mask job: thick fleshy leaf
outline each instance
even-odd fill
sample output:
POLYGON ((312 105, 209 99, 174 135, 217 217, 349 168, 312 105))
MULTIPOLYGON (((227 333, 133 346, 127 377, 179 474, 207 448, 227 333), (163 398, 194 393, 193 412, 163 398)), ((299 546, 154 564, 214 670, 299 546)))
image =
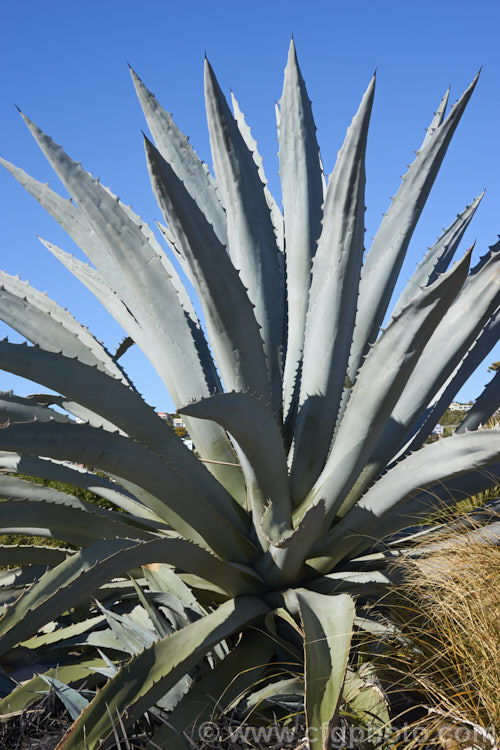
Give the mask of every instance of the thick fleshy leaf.
POLYGON ((316 539, 320 537, 325 523, 325 504, 321 501, 316 504, 310 506, 295 529, 291 531, 283 524, 279 524, 279 519, 273 511, 271 502, 261 520, 261 533, 269 543, 269 548, 263 560, 259 562, 258 567, 265 579, 271 581, 275 587, 279 586, 292 585, 304 575, 304 564, 309 551, 316 539))
POLYGON ((284 413, 288 414, 296 385, 296 377, 302 357, 309 288, 311 281, 311 268, 321 230, 323 195, 322 171, 311 105, 298 63, 293 38, 289 50, 280 105, 279 145, 279 159, 285 227, 288 321, 288 337, 283 385, 284 413))
POLYGON ((443 97, 439 105, 429 126, 426 130, 426 135, 422 144, 422 149, 430 141, 436 130, 444 121, 450 93, 450 88, 448 88, 443 97))
POLYGON ((62 227, 82 250, 93 264, 98 266, 103 277, 120 299, 127 305, 131 304, 130 292, 111 255, 90 226, 83 213, 70 199, 65 199, 47 185, 36 180, 23 170, 0 158, 0 162, 13 176, 52 216, 62 227))
POLYGON ((0 319, 45 351, 59 351, 70 357, 79 356, 82 361, 95 366, 112 376, 128 384, 121 370, 113 361, 111 356, 86 328, 79 323, 64 309, 29 284, 0 271, 0 319))
MULTIPOLYGON (((22 377, 34 379, 39 383, 60 393, 100 416, 169 462, 172 469, 182 474, 185 481, 224 515, 230 523, 235 523, 243 534, 248 529, 243 520, 243 513, 230 495, 207 470, 164 420, 159 417, 152 408, 148 406, 137 392, 125 386, 114 378, 108 377, 95 367, 91 367, 75 358, 71 358, 32 347, 0 341, 0 367, 22 377)), ((64 408, 69 407, 62 401, 64 408)))
MULTIPOLYGON (((96 670, 101 667, 105 667, 106 663, 103 659, 86 660, 72 665, 61 665, 42 673, 48 677, 57 677, 68 685, 81 685, 85 683, 88 688, 96 681, 96 670)), ((21 711, 27 708, 33 703, 40 700, 40 693, 46 686, 41 675, 37 675, 20 685, 7 696, 0 701, 0 714, 4 716, 10 712, 21 711)))
POLYGON ((40 565, 55 566, 64 560, 68 554, 72 554, 72 551, 63 548, 25 545, 10 545, 0 545, 0 566, 35 565, 40 565))
MULTIPOLYGON (((382 523, 390 513, 394 515, 399 508, 420 490, 464 473, 484 469, 500 459, 500 429, 495 429, 457 435, 427 446, 409 456, 388 471, 362 498, 316 547, 315 557, 324 556, 325 560, 322 570, 330 569, 366 538, 373 534, 378 524, 382 523)), ((408 523, 412 523, 412 518, 408 518, 408 523)))
POLYGON ((458 427, 455 432, 459 434, 464 432, 478 429, 481 425, 485 424, 492 415, 497 411, 500 406, 500 370, 485 388, 458 427))
POLYGON ((349 714, 353 712, 360 722, 367 725, 376 737, 377 729, 390 728, 390 718, 387 699, 379 686, 373 680, 374 675, 367 670, 361 670, 357 673, 347 669, 343 689, 343 702, 347 707, 349 714), (368 672, 365 679, 361 676, 364 672, 368 672))
POLYGON ((274 649, 274 644, 271 638, 259 633, 246 633, 239 644, 212 670, 194 684, 185 697, 168 717, 168 724, 163 725, 154 735, 154 742, 161 747, 167 747, 171 750, 187 750, 186 741, 180 737, 182 732, 185 737, 196 737, 203 724, 232 707, 233 702, 238 703, 247 690, 258 683, 269 662, 274 649))
POLYGON ((100 740, 109 737, 112 732, 109 716, 104 706, 109 706, 111 717, 119 713, 126 727, 137 717, 150 707, 206 654, 216 643, 265 613, 268 609, 261 600, 250 596, 226 602, 212 613, 159 641, 132 659, 109 681, 59 744, 60 750, 80 750, 85 737, 89 750, 95 750, 99 745, 100 740))
POLYGON ((40 238, 41 242, 52 255, 56 258, 82 283, 86 286, 108 311, 124 330, 130 333, 139 344, 143 335, 139 324, 132 314, 127 306, 113 290, 98 271, 89 264, 83 262, 52 243, 40 238))
POLYGON ((238 269, 251 301, 255 308, 255 316, 260 327, 268 369, 275 414, 281 414, 281 393, 284 290, 281 282, 277 244, 273 226, 258 169, 224 97, 210 65, 205 61, 205 97, 210 138, 215 174, 227 215, 228 250, 234 265, 238 269))
POLYGON ((422 290, 421 294, 406 307, 398 318, 392 320, 366 358, 353 390, 325 467, 315 486, 298 511, 297 516, 311 503, 323 498, 326 504, 327 519, 331 522, 375 447, 400 395, 404 389, 431 335, 456 296, 466 278, 470 257, 470 251, 434 284, 422 290))
POLYGON ((146 153, 153 189, 168 225, 190 267, 192 279, 203 309, 208 334, 226 389, 244 390, 249 389, 269 399, 270 391, 262 341, 252 305, 243 284, 226 251, 194 200, 173 170, 149 141, 145 139, 146 153), (238 309, 238 315, 233 314, 238 309))
POLYGON ((114 482, 87 470, 78 465, 58 462, 33 456, 22 456, 17 453, 0 451, 0 468, 9 473, 29 475, 41 478, 54 480, 85 489, 108 500, 118 507, 131 514, 142 518, 144 523, 155 524, 154 529, 162 522, 159 517, 127 493, 114 482))
MULTIPOLYGON (((41 491, 39 499, 6 499, 0 501, 0 534, 17 534, 41 537, 84 547, 102 539, 113 539, 121 537, 136 539, 150 539, 152 535, 134 523, 120 522, 120 516, 127 517, 110 511, 106 513, 94 512, 94 508, 98 511, 105 510, 89 504, 91 508, 78 508, 73 504, 55 501, 41 491)), ((26 489, 26 495, 31 494, 26 489)), ((34 485, 43 490, 39 485, 34 485)))
MULTIPOLYGON (((195 340, 191 332, 192 322, 182 306, 177 292, 170 280, 170 274, 165 267, 162 249, 151 244, 149 232, 113 194, 86 172, 32 122, 24 118, 38 144, 67 189, 81 209, 87 222, 111 255, 111 264, 118 267, 133 299, 125 300, 135 317, 140 317, 144 332, 150 341, 146 356, 150 349, 155 351, 155 364, 175 404, 179 405, 193 398, 207 395, 219 384, 213 380, 214 370, 207 372, 201 364, 211 356, 199 357, 196 348, 200 344, 199 337, 195 340)), ((234 462, 234 454, 224 432, 216 425, 207 423, 190 426, 190 433, 197 448, 203 457, 219 461, 234 462)), ((226 466, 214 464, 211 469, 225 485, 235 483, 226 466)))
MULTIPOLYGON (((130 310, 134 308, 134 299, 118 265, 114 262, 112 253, 107 246, 103 244, 87 220, 84 214, 71 200, 61 197, 46 184, 41 183, 16 166, 0 158, 0 162, 18 181, 53 217, 71 237, 93 264, 100 269, 102 275, 94 269, 87 270, 87 276, 93 272, 94 279, 98 278, 99 285, 109 286, 112 291, 130 310)), ((187 313, 196 321, 196 314, 183 285, 174 267, 162 250, 155 236, 139 216, 133 212, 131 208, 121 204, 122 209, 144 235, 151 246, 159 255, 187 313)), ((111 195, 110 189, 103 188, 111 195)), ((70 267, 71 272, 75 272, 74 267, 70 267)))
POLYGON ((204 214, 207 220, 212 226, 220 242, 224 245, 227 241, 226 220, 225 213, 218 196, 215 182, 209 172, 208 168, 199 158, 193 149, 188 139, 180 130, 175 123, 171 115, 161 107, 156 98, 147 88, 131 67, 130 71, 137 95, 154 141, 158 150, 174 171, 204 214))
MULTIPOLYGON (((296 708, 302 708, 304 691, 304 681, 299 677, 292 677, 279 680, 274 680, 269 682, 259 689, 252 691, 247 697, 244 702, 244 708, 247 715, 251 720, 253 710, 257 709, 259 714, 263 713, 268 709, 275 710, 275 706, 288 707, 292 704, 296 708)), ((288 736, 284 731, 280 737, 285 741, 288 739, 292 740, 295 734, 293 724, 289 728, 288 736)), ((271 739, 271 732, 268 737, 271 739)))
POLYGON ((426 408, 432 398, 453 374, 500 304, 500 287, 499 283, 500 253, 494 253, 478 273, 471 275, 463 289, 437 326, 426 346, 392 413, 379 444, 370 459, 355 494, 351 497, 351 503, 397 454, 401 447, 406 452, 405 443, 411 436, 411 429, 414 423, 425 414, 426 408))
POLYGON ((42 405, 33 397, 21 397, 14 395, 12 391, 5 392, 0 390, 0 422, 24 422, 36 419, 40 421, 50 421, 51 419, 62 422, 66 422, 70 421, 68 416, 42 405))
POLYGON ((477 82, 477 75, 443 121, 441 115, 434 119, 423 143, 401 184, 375 236, 367 256, 361 275, 359 304, 348 375, 353 383, 363 358, 366 354, 368 345, 375 341, 382 323, 412 235, 454 133, 477 82))
POLYGON ((32 637, 22 642, 22 645, 30 649, 39 649, 49 646, 52 648, 64 647, 64 642, 70 639, 86 634, 106 622, 104 615, 98 615, 96 616, 81 620, 65 627, 58 627, 53 631, 32 637))
POLYGON ((296 591, 304 633, 305 689, 305 709, 307 726, 310 731, 310 750, 324 750, 330 747, 329 737, 330 729, 335 726, 349 652, 355 611, 354 602, 350 596, 343 594, 332 597, 301 589, 296 591))
MULTIPOLYGON (((251 152, 258 169, 259 176, 264 187, 264 191, 267 203, 269 207, 276 237, 277 244, 281 254, 284 252, 284 222, 282 213, 276 201, 267 186, 268 182, 264 171, 263 160, 259 152, 257 143, 253 137, 250 128, 246 122, 244 113, 242 111, 238 102, 231 90, 231 98, 234 116, 241 134, 248 148, 251 152)), ((280 261, 282 260, 280 254, 280 261)))
MULTIPOLYGON (((393 576, 389 577, 387 573, 380 570, 366 571, 362 570, 342 571, 322 576, 310 582, 311 590, 329 596, 348 592, 351 596, 372 597, 378 597, 387 591, 389 587, 394 585, 393 576)), ((311 558, 308 563, 313 571, 315 569, 322 573, 326 567, 322 566, 323 558, 311 558)), ((380 567, 386 568, 387 559, 381 554, 380 567)))
POLYGON ((203 546, 208 546, 224 558, 245 562, 252 554, 253 548, 248 540, 208 504, 202 495, 192 488, 180 472, 139 444, 123 436, 83 425, 33 422, 14 424, 0 430, 0 449, 29 454, 42 455, 59 460, 68 460, 92 466, 117 475, 140 486, 148 493, 147 500, 148 507, 181 534, 203 546))
POLYGON ((186 571, 192 571, 214 586, 216 591, 228 596, 255 592, 259 588, 260 580, 251 569, 224 563, 206 551, 187 540, 172 538, 142 542, 121 538, 99 542, 88 548, 72 555, 57 566, 49 570, 6 611, 0 623, 0 649, 3 653, 37 631, 39 627, 76 604, 89 598, 103 583, 142 565, 155 562, 165 562, 186 571))
POLYGON ((454 552, 462 546, 475 544, 496 546, 500 546, 500 521, 495 521, 491 523, 483 523, 478 527, 475 523, 470 529, 467 525, 462 529, 452 529, 458 533, 439 535, 440 527, 428 528, 420 535, 415 534, 408 547, 394 547, 385 555, 396 560, 402 558, 418 559, 437 552, 441 553, 454 552), (411 546, 412 541, 418 542, 411 546))
POLYGON ((322 230, 314 260, 305 333, 299 404, 292 448, 293 460, 291 471, 292 496, 295 503, 302 501, 317 479, 325 463, 345 382, 345 376, 357 306, 357 292, 364 249, 364 219, 365 157, 368 129, 375 87, 375 78, 373 78, 349 129, 327 189, 322 230))
POLYGON ((43 680, 61 701, 68 712, 72 720, 75 721, 83 710, 89 705, 89 701, 77 690, 67 685, 56 678, 46 675, 40 675, 43 680))
MULTIPOLYGON (((452 530, 463 531, 480 527, 498 518, 500 503, 494 502, 474 511, 460 516, 457 521, 448 521, 430 526, 421 524, 435 513, 440 513, 462 501, 468 500, 473 493, 477 493, 499 484, 500 464, 496 463, 478 471, 467 472, 430 487, 404 503, 394 514, 390 514, 379 524, 375 525, 371 536, 359 543, 350 555, 363 555, 366 550, 383 548, 386 555, 395 553, 412 555, 412 545, 417 545, 434 535, 438 536, 444 532, 447 537, 452 530), (414 524, 420 520, 420 525, 414 524)), ((357 564, 354 558, 351 564, 357 564)))
MULTIPOLYGON (((38 503, 48 502, 67 506, 85 512, 93 513, 105 519, 123 524, 130 524, 134 527, 142 528, 143 521, 131 515, 112 511, 81 499, 73 495, 67 490, 62 491, 55 488, 21 478, 4 475, 0 475, 0 495, 4 500, 26 500, 38 503)), ((146 538, 147 535, 143 534, 140 538, 146 538)), ((162 530, 161 527, 154 530, 162 530)), ((163 524, 163 529, 167 528, 163 524)))
POLYGON ((462 213, 458 214, 454 222, 443 232, 418 265, 416 270, 405 287, 392 311, 392 316, 397 316, 406 304, 419 293, 421 287, 431 284, 436 280, 439 274, 445 272, 449 266, 464 234, 472 219, 478 206, 484 195, 484 190, 462 213))
POLYGON ((461 388, 500 339, 500 309, 492 317, 489 323, 484 327, 456 370, 448 379, 445 384, 434 398, 422 417, 415 426, 413 434, 404 450, 406 452, 414 450, 421 446, 425 440, 429 436, 442 415, 461 388))
POLYGON ((209 398, 183 407, 179 413, 202 419, 212 419, 225 428, 235 439, 244 455, 243 467, 247 483, 247 490, 251 499, 255 525, 259 525, 266 506, 270 503, 272 508, 291 532, 291 513, 290 494, 285 452, 281 433, 270 407, 264 400, 246 393, 236 393, 214 394, 209 398))

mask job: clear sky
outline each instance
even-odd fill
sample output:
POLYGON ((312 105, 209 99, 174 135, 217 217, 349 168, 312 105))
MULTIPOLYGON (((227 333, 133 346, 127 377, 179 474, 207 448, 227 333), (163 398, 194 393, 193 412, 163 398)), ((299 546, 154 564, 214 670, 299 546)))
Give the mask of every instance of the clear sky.
MULTIPOLYGON (((486 186, 486 195, 462 243, 463 251, 476 240, 476 260, 500 234, 500 96, 500 5, 498 0, 418 0, 358 0, 354 3, 331 0, 252 0, 188 0, 180 3, 169 0, 86 0, 80 4, 57 0, 17 0, 2 7, 0 154, 62 192, 57 180, 13 106, 18 105, 73 156, 151 223, 161 216, 150 190, 140 130, 145 127, 127 69, 128 60, 186 133, 202 158, 210 163, 203 97, 203 57, 205 50, 227 95, 232 87, 259 143, 271 188, 279 199, 279 189, 274 102, 281 96, 282 78, 290 37, 293 32, 302 70, 312 100, 325 170, 330 174, 347 128, 372 74, 377 67, 377 85, 367 156, 366 237, 368 244, 414 153, 448 84, 452 85, 451 102, 455 101, 482 65, 481 78, 448 152, 414 237, 401 278, 409 278, 416 264, 441 231, 486 186)), ((113 350, 122 337, 120 329, 92 297, 38 242, 37 234, 74 252, 64 232, 7 173, 0 172, 2 268, 19 275, 64 305, 113 350)), ((160 410, 172 408, 161 382, 134 346, 123 358, 124 366, 149 401, 160 410)), ((474 399, 488 380, 487 365, 500 358, 498 347, 460 394, 461 400, 474 399)), ((0 389, 14 388, 20 395, 40 390, 0 371, 0 389)))

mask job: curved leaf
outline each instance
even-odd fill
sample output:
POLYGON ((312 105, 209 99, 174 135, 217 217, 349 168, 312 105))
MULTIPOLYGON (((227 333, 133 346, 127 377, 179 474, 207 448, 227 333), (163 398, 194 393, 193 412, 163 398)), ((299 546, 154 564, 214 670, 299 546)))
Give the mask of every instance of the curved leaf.
POLYGON ((206 551, 185 539, 166 538, 143 542, 123 538, 105 540, 72 555, 57 566, 49 570, 6 611, 0 623, 0 652, 4 653, 35 632, 49 620, 86 599, 104 583, 134 568, 153 562, 166 562, 185 571, 192 571, 214 586, 216 591, 228 596, 255 592, 260 586, 259 578, 251 569, 224 563, 206 551))
MULTIPOLYGON (((64 560, 68 554, 72 554, 72 551, 64 548, 25 545, 9 545, 0 545, 0 566, 35 565, 40 565, 55 566, 64 560)), ((0 504, 0 511, 2 506, 0 504)))
POLYGON ((108 500, 115 505, 128 513, 140 517, 145 524, 154 523, 156 529, 161 521, 159 517, 131 496, 125 493, 119 485, 101 476, 91 472, 75 464, 70 465, 47 459, 31 456, 23 456, 19 454, 0 451, 0 468, 10 473, 25 474, 33 476, 62 482, 82 488, 108 500))
MULTIPOLYGON (((487 467, 500 459, 500 428, 490 430, 456 435, 425 447, 406 458, 391 469, 380 479, 315 548, 315 557, 325 556, 325 564, 321 566, 323 570, 330 569, 366 538, 373 538, 376 528, 380 524, 391 514, 396 518, 396 511, 401 507, 419 491, 432 486, 437 482, 446 480, 467 472, 480 470, 487 467)), ((406 523, 411 523, 413 519, 409 517, 406 523)), ((401 525, 401 517, 397 521, 401 525)))
POLYGON ((59 351, 70 357, 78 356, 88 364, 93 365, 122 382, 128 383, 120 368, 114 363, 111 356, 86 328, 79 323, 64 309, 29 284, 0 271, 0 318, 6 323, 35 344, 47 351, 59 351))
POLYGON ((253 554, 253 547, 243 534, 239 532, 222 516, 216 512, 176 469, 141 445, 123 436, 83 425, 32 422, 15 424, 0 430, 0 448, 29 454, 42 455, 60 460, 70 460, 92 466, 117 475, 140 486, 147 491, 147 503, 151 510, 184 536, 204 546, 208 546, 223 557, 244 562, 253 554))
MULTIPOLYGON (((196 347, 200 345, 200 338, 193 339, 189 317, 184 310, 163 259, 163 251, 152 244, 147 229, 139 223, 140 219, 123 206, 110 192, 75 162, 31 121, 23 117, 43 152, 82 211, 87 222, 110 254, 112 265, 119 267, 122 277, 132 296, 132 300, 125 300, 135 317, 140 319, 150 343, 145 353, 155 352, 154 362, 176 406, 193 398, 207 395, 220 384, 213 379, 215 370, 203 370, 201 363, 210 360, 210 354, 199 358, 196 347)), ((190 433, 197 448, 203 457, 220 461, 234 462, 234 454, 225 434, 217 425, 202 423, 190 427, 190 433)), ((224 484, 234 484, 234 478, 225 466, 213 465, 212 469, 224 484)))
POLYGON ((221 425, 234 437, 245 457, 247 462, 243 465, 249 494, 253 502, 254 522, 258 525, 268 501, 286 526, 291 530, 291 513, 290 494, 285 452, 281 433, 269 405, 261 398, 245 393, 238 393, 215 394, 209 398, 184 406, 179 413, 203 419, 212 419, 221 425))
POLYGON ((52 419, 61 422, 66 422, 70 421, 69 417, 45 406, 40 404, 34 396, 24 397, 15 396, 12 391, 6 392, 0 390, 0 422, 24 422, 36 419, 40 421, 48 421, 52 419))
POLYGON ((243 513, 229 494, 207 470, 170 427, 153 409, 146 404, 138 392, 126 387, 115 379, 108 377, 94 367, 90 367, 77 359, 43 351, 32 347, 0 341, 0 367, 23 377, 30 378, 64 395, 103 417, 109 422, 147 447, 167 461, 172 469, 182 475, 183 481, 191 486, 243 533, 248 530, 243 518, 243 513))
POLYGON ((85 737, 89 750, 95 750, 99 745, 100 740, 109 737, 112 731, 108 713, 104 708, 107 704, 111 717, 118 712, 126 727, 152 705, 205 655, 219 641, 265 613, 268 609, 259 598, 245 597, 224 603, 217 610, 154 644, 140 654, 134 657, 109 681, 59 744, 60 750, 80 750, 85 737))

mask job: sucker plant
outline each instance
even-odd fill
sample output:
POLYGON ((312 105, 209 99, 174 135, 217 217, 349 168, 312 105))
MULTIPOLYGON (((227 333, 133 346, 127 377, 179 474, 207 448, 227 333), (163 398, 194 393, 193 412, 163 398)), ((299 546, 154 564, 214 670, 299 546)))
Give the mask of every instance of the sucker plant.
MULTIPOLYGON (((196 450, 192 453, 140 395, 112 354, 65 310, 19 278, 1 273, 0 317, 32 343, 0 342, 0 367, 53 391, 25 397, 2 393, 0 533, 30 534, 71 544, 73 548, 0 546, 5 610, 0 626, 0 652, 4 654, 20 644, 36 653, 52 685, 94 686, 109 678, 96 695, 74 697, 75 724, 58 747, 70 750, 113 743, 117 726, 128 732, 138 717, 149 711, 155 747, 181 748, 194 723, 208 720, 217 706, 278 717, 303 704, 312 750, 328 746, 325 729, 336 724, 344 684, 353 704, 384 708, 348 660, 352 629, 383 627, 361 607, 392 582, 386 567, 398 556, 424 550, 414 517, 428 513, 438 496, 445 503, 493 484, 500 457, 500 429, 477 430, 499 405, 498 372, 451 438, 423 445, 441 415, 499 337, 498 243, 469 271, 471 250, 452 265, 453 256, 482 196, 465 208, 425 254, 381 332, 409 242, 456 127, 476 85, 477 77, 447 114, 447 91, 364 259, 365 154, 375 83, 372 79, 351 124, 331 175, 325 180, 310 103, 292 42, 278 112, 279 158, 283 211, 270 193, 256 145, 236 100, 232 114, 209 63, 205 62, 205 98, 215 178, 164 109, 132 70, 132 78, 155 144, 144 137, 151 182, 166 223, 158 226, 170 249, 169 255, 144 221, 23 115, 25 122, 69 194, 70 201, 8 162, 1 162, 73 238, 90 264, 43 240, 45 245, 97 298, 154 366, 184 420, 196 450), (114 503, 111 511, 17 475, 53 479, 90 490, 114 503), (172 255, 196 291, 198 305, 191 302, 172 255)), ((3 674, 1 710, 18 710, 34 700, 45 683, 39 676, 16 688, 13 671, 3 674)))

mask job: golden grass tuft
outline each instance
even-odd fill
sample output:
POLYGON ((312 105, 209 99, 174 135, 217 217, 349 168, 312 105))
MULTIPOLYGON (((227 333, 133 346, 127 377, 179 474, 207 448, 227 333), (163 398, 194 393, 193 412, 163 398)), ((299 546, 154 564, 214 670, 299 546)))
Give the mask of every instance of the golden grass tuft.
POLYGON ((417 559, 404 558, 398 565, 404 581, 398 591, 385 602, 390 619, 399 628, 404 640, 384 653, 380 664, 393 690, 411 697, 411 703, 423 707, 422 716, 415 724, 428 729, 426 741, 410 739, 406 731, 404 747, 424 747, 435 743, 446 750, 457 750, 468 747, 499 747, 500 729, 500 547, 483 541, 476 535, 464 533, 458 545, 447 544, 443 551, 437 551, 417 559))

